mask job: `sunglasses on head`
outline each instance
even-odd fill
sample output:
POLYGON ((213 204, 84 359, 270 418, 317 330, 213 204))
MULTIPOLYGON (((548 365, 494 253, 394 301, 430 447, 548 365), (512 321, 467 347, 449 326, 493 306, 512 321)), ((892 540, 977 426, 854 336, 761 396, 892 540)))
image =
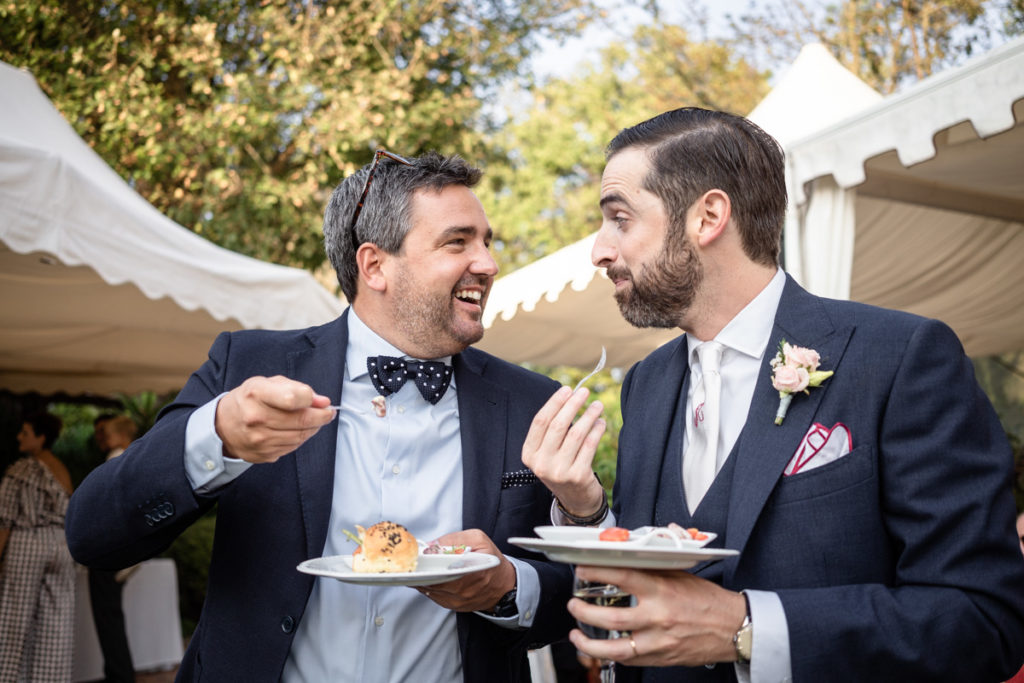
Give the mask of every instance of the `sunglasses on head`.
POLYGON ((354 210, 350 226, 353 244, 357 246, 361 243, 358 239, 355 229, 357 222, 370 188, 370 186, 381 158, 386 158, 398 163, 408 166, 413 166, 413 162, 399 155, 390 152, 384 149, 378 149, 375 153, 363 188, 354 210))

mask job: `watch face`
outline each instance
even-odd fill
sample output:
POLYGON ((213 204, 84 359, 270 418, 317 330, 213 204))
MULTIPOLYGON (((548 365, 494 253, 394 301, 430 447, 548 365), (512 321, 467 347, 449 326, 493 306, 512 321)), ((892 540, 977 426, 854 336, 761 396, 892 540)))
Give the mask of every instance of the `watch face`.
POLYGON ((749 624, 741 628, 736 635, 736 647, 738 656, 745 661, 750 661, 752 652, 752 628, 749 624))

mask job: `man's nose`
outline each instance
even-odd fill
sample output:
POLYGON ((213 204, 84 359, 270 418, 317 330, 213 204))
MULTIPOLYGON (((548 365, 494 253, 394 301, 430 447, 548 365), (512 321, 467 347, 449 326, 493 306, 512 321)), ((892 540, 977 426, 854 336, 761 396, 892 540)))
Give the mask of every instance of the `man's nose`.
POLYGON ((471 272, 481 274, 488 275, 492 277, 498 273, 498 266, 489 248, 483 245, 475 256, 471 265, 471 272))
POLYGON ((597 267, 601 267, 606 268, 615 262, 618 255, 617 250, 609 230, 603 226, 598 232, 591 253, 591 262, 597 267))

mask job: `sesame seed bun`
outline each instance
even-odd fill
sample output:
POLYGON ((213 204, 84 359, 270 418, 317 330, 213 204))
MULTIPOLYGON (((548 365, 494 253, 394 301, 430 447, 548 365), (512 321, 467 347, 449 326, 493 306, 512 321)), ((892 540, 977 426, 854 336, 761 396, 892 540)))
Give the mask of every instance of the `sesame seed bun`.
POLYGON ((388 521, 382 521, 366 529, 357 525, 356 528, 362 543, 353 555, 353 570, 357 572, 372 573, 410 572, 416 569, 419 552, 418 544, 414 536, 402 525, 388 521))

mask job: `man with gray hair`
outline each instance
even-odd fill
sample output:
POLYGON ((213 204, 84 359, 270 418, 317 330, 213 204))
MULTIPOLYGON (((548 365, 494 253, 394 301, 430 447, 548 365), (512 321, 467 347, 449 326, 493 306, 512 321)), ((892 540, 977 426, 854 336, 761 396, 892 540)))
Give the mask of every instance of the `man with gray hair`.
POLYGON ((324 213, 325 248, 351 306, 339 319, 320 327, 290 332, 242 331, 218 336, 206 361, 146 435, 91 475, 77 491, 68 516, 68 539, 76 559, 91 566, 119 568, 157 554, 217 503, 217 526, 206 601, 178 679, 269 681, 528 681, 527 646, 563 637, 570 625, 564 607, 572 587, 569 569, 507 546, 506 538, 528 534, 546 521, 552 495, 518 461, 533 416, 558 387, 555 382, 469 347, 483 336, 482 313, 497 267, 489 249, 493 231, 473 190, 482 173, 459 158, 430 153, 410 160, 380 149, 371 162, 337 186, 324 213), (418 588, 354 585, 297 572, 303 559, 352 553, 343 531, 383 520, 401 523, 417 537, 496 556, 496 566, 440 584, 418 588))

